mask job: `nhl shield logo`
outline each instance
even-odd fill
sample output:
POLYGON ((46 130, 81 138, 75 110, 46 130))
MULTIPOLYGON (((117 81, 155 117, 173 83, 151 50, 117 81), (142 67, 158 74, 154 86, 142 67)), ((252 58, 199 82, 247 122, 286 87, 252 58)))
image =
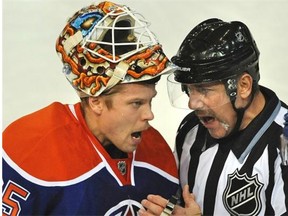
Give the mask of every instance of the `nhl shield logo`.
POLYGON ((249 216, 258 214, 261 208, 260 192, 263 186, 263 185, 258 179, 258 175, 254 175, 250 179, 245 172, 245 174, 239 174, 238 169, 236 171, 228 176, 227 184, 223 194, 223 202, 226 209, 231 215, 237 216, 242 215, 249 216))
POLYGON ((126 162, 124 161, 119 161, 117 164, 118 169, 121 173, 123 175, 127 174, 126 173, 126 162))

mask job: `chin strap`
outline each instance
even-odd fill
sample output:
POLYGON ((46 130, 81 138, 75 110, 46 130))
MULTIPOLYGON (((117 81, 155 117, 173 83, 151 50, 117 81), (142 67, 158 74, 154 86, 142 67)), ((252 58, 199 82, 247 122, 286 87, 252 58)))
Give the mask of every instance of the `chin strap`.
POLYGON ((242 108, 237 108, 235 105, 236 100, 237 96, 237 77, 235 74, 235 76, 228 78, 224 83, 227 94, 230 98, 231 103, 233 108, 237 115, 237 120, 235 126, 231 132, 228 136, 229 137, 230 137, 238 132, 240 128, 244 115, 245 112, 251 104, 254 98, 255 94, 255 88, 254 84, 256 83, 253 83, 251 96, 250 100, 246 106, 242 108))
POLYGON ((252 90, 252 94, 249 102, 245 107, 241 108, 236 108, 235 104, 236 98, 232 101, 231 101, 233 108, 235 111, 237 115, 237 120, 235 126, 231 132, 227 137, 230 137, 238 132, 239 132, 240 128, 245 112, 251 104, 254 98, 255 94, 254 90, 253 92, 252 90))

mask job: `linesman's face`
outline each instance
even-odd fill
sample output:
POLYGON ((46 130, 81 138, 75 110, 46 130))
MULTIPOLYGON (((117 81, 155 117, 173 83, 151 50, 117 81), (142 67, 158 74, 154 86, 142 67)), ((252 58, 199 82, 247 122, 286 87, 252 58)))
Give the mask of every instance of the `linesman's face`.
POLYGON ((237 119, 236 114, 233 108, 229 98, 226 92, 224 84, 220 83, 212 84, 214 85, 208 84, 187 85, 189 97, 189 108, 194 110, 201 122, 208 130, 211 136, 218 139, 227 136, 232 130, 235 125, 237 119))

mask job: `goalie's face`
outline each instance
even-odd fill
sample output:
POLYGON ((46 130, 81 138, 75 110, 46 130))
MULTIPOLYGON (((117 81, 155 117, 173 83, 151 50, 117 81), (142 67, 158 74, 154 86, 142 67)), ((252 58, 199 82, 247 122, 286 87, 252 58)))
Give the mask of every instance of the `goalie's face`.
POLYGON ((142 84, 132 83, 130 84, 122 84, 118 85, 107 94, 109 95, 103 95, 99 96, 101 108, 97 122, 98 126, 98 132, 97 137, 105 147, 112 144, 122 151, 127 153, 135 151, 142 140, 143 132, 150 127, 149 123, 154 117, 151 107, 152 100, 156 95, 155 84, 142 84))

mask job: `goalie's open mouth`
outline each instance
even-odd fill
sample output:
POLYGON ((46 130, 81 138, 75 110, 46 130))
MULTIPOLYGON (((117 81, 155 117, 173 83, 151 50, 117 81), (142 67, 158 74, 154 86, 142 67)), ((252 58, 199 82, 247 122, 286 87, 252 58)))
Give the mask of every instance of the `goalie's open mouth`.
POLYGON ((132 137, 137 139, 141 138, 141 131, 137 132, 135 132, 131 134, 132 137))

